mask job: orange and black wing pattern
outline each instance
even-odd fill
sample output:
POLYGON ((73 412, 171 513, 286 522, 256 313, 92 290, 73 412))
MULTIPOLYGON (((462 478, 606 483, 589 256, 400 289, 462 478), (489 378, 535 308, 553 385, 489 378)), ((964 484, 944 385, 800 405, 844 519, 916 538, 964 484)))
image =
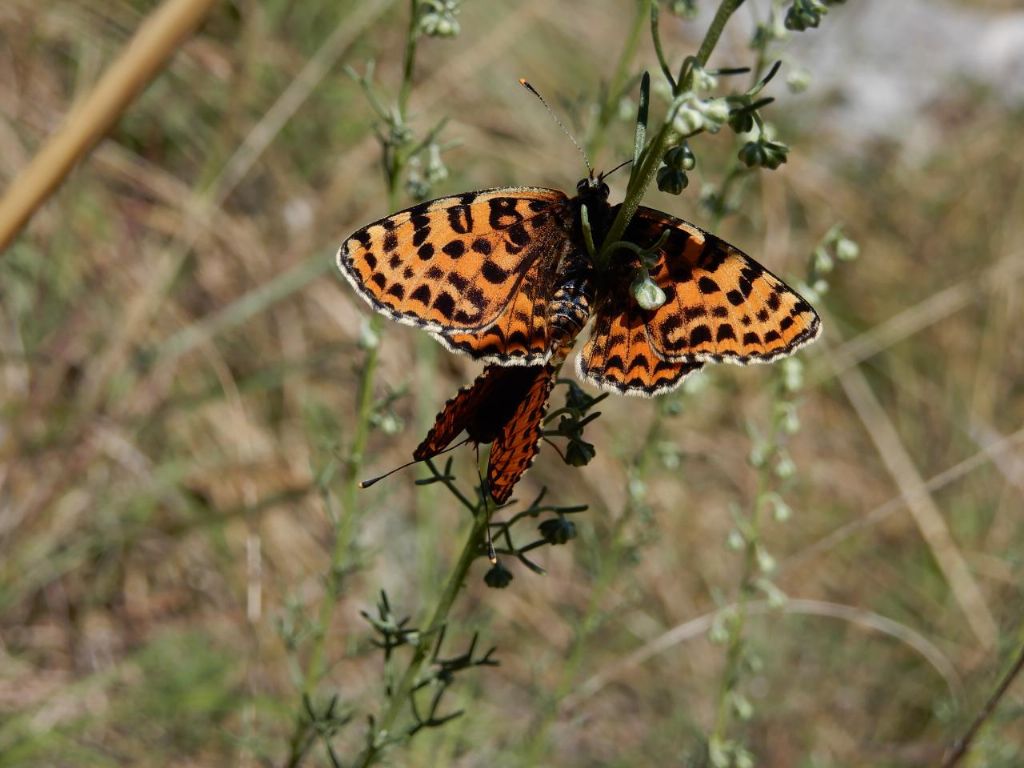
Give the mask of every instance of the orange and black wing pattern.
POLYGON ((529 387, 512 414, 500 430, 492 445, 488 462, 487 481, 492 498, 500 505, 509 499, 516 484, 531 465, 539 450, 542 433, 542 420, 547 409, 547 402, 554 385, 556 369, 551 365, 537 368, 529 387))
POLYGON ((590 338, 576 358, 576 372, 578 377, 597 386, 620 394, 649 397, 664 394, 678 387, 686 375, 702 367, 700 362, 673 362, 667 360, 651 345, 644 322, 644 311, 638 308, 624 283, 598 306, 590 338))
POLYGON ((474 416, 486 402, 491 388, 491 381, 485 372, 474 381, 472 385, 460 389, 455 396, 448 400, 436 418, 435 422, 424 439, 412 454, 415 461, 422 461, 433 457, 444 451, 455 438, 466 429, 474 416))
POLYGON ((337 255, 338 266, 358 294, 376 310, 400 322, 428 330, 449 349, 502 365, 541 363, 549 357, 546 321, 547 301, 554 289, 555 271, 564 252, 571 247, 572 212, 568 197, 558 190, 526 187, 477 191, 422 203, 359 229, 342 244, 337 255))
POLYGON ((775 275, 735 247, 689 223, 654 210, 641 207, 627 229, 626 239, 643 247, 656 243, 667 228, 669 234, 660 248, 658 261, 649 274, 666 295, 666 303, 654 311, 641 311, 649 342, 661 359, 676 362, 732 362, 741 364, 771 361, 790 354, 818 337, 821 329, 819 317, 807 302, 775 275))

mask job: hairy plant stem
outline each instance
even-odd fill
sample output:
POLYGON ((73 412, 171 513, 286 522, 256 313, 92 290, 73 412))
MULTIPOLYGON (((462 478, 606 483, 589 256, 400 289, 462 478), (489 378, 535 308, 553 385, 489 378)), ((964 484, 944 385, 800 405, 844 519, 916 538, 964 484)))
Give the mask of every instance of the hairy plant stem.
POLYGON ((941 768, 953 768, 964 758, 986 721, 991 717, 999 703, 1016 678, 1024 671, 1024 644, 1018 650, 1015 661, 1003 676, 974 719, 965 733, 955 741, 944 757, 941 768))
MULTIPOLYGON (((670 140, 673 136, 671 108, 670 113, 642 154, 640 163, 632 169, 624 200, 605 238, 601 251, 597 254, 596 265, 599 270, 606 270, 615 244, 622 239, 626 229, 654 178, 670 140)), ((701 67, 705 66, 719 40, 728 20, 744 0, 722 0, 694 59, 701 67)), ((693 67, 685 69, 686 75, 677 82, 674 95, 678 95, 692 89, 693 67)))
MULTIPOLYGON (((375 314, 369 319, 368 335, 372 341, 367 350, 360 373, 357 390, 357 408, 353 435, 342 477, 342 510, 334 518, 335 529, 329 571, 320 605, 311 648, 302 682, 302 697, 308 700, 312 698, 326 671, 326 644, 342 585, 344 565, 350 550, 358 519, 358 495, 366 448, 370 433, 374 402, 374 387, 378 358, 381 317, 375 314)), ((418 0, 410 0, 410 17, 403 63, 403 76, 397 101, 398 120, 404 124, 413 78, 417 36, 418 0)), ((310 723, 301 708, 289 744, 289 755, 286 764, 290 768, 299 765, 310 745, 310 723)), ((386 176, 388 208, 393 211, 398 205, 400 193, 400 179, 407 157, 400 149, 394 155, 386 176)))
MULTIPOLYGON (((588 641, 601 625, 603 617, 608 614, 608 594, 618 579, 630 548, 624 539, 624 533, 639 509, 631 495, 622 512, 615 520, 607 540, 610 544, 607 550, 602 550, 600 564, 596 579, 592 584, 586 608, 577 622, 578 627, 560 670, 558 684, 536 718, 524 761, 525 765, 541 765, 547 762, 544 758, 549 748, 549 733, 561 703, 577 683, 577 674, 586 656, 588 641)), ((654 418, 633 462, 634 473, 644 474, 656 451, 657 443, 662 431, 662 419, 654 418)))
POLYGON ((760 510, 766 484, 766 469, 761 469, 759 479, 759 488, 751 514, 747 521, 749 528, 745 533, 745 542, 738 594, 735 606, 735 622, 729 629, 725 663, 720 684, 714 725, 710 738, 711 743, 722 743, 726 740, 733 710, 731 695, 737 686, 743 661, 746 622, 748 617, 747 607, 755 591, 754 581, 758 569, 757 550, 760 533, 760 510))
POLYGON ((421 634, 412 657, 398 685, 394 687, 389 698, 388 708, 377 722, 372 741, 355 764, 359 768, 365 768, 376 763, 388 745, 401 739, 393 738, 391 732, 406 706, 428 660, 435 638, 447 622, 451 608, 465 580, 472 562, 479 556, 487 527, 496 506, 485 493, 483 502, 475 509, 473 523, 457 561, 439 598, 427 627, 421 634))

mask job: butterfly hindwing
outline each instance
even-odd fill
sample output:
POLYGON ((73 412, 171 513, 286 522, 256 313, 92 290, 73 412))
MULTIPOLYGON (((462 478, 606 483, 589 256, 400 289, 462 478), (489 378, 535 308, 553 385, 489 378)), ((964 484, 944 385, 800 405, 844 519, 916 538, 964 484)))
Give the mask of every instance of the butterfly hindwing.
POLYGON ((517 363, 544 360, 546 350, 545 302, 549 295, 560 255, 569 244, 572 213, 565 194, 556 190, 528 187, 487 190, 428 201, 380 220, 357 231, 341 245, 337 257, 339 268, 356 290, 374 309, 396 320, 429 330, 451 350, 494 361, 517 363))
POLYGON ((672 362, 664 359, 651 345, 640 309, 623 286, 599 305, 591 335, 576 359, 577 376, 602 388, 626 395, 653 396, 667 393, 680 385, 686 375, 703 366, 698 362, 672 362))
POLYGON ((666 294, 667 302, 654 311, 644 312, 644 322, 651 345, 662 358, 669 361, 724 361, 740 363, 768 362, 787 355, 816 338, 820 332, 820 320, 811 306, 783 281, 738 249, 693 225, 655 210, 640 207, 627 229, 626 239, 645 248, 656 243, 667 228, 669 233, 659 250, 657 263, 650 271, 651 277, 666 294))
POLYGON ((500 430, 492 445, 489 458, 487 482, 493 499, 500 504, 507 501, 518 481, 531 465, 538 451, 542 432, 542 420, 546 411, 548 399, 554 384, 556 367, 548 365, 529 369, 533 378, 529 387, 512 414, 500 430))
POLYGON ((414 459, 421 460, 435 456, 444 450, 461 432, 466 431, 470 440, 478 444, 491 443, 502 433, 509 421, 516 417, 522 403, 534 388, 538 379, 547 370, 549 379, 554 371, 550 366, 504 366, 493 364, 487 366, 471 385, 463 388, 445 404, 427 435, 414 452, 414 459))

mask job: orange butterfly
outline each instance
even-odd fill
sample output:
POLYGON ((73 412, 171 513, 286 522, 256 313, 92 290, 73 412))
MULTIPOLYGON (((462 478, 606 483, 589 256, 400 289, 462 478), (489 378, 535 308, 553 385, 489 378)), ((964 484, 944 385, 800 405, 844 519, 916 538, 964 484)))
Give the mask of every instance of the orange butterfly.
POLYGON ((337 264, 354 289, 376 310, 400 322, 428 330, 444 347, 490 363, 479 378, 448 402, 413 457, 420 460, 438 455, 464 430, 476 444, 493 442, 486 476, 493 500, 504 503, 538 451, 542 420, 555 375, 583 327, 593 317, 594 329, 576 360, 577 376, 600 387, 628 395, 653 396, 670 391, 706 362, 768 362, 791 353, 819 336, 821 323, 813 308, 785 283, 741 251, 688 222, 649 208, 638 208, 623 238, 644 248, 660 243, 650 277, 665 293, 666 303, 653 310, 642 309, 629 288, 641 265, 638 254, 624 248, 611 255, 609 269, 598 273, 588 253, 582 229, 581 206, 586 206, 595 246, 599 250, 619 207, 608 205, 608 188, 600 176, 579 181, 576 198, 551 188, 511 187, 472 192, 421 203, 359 229, 340 246, 337 264))

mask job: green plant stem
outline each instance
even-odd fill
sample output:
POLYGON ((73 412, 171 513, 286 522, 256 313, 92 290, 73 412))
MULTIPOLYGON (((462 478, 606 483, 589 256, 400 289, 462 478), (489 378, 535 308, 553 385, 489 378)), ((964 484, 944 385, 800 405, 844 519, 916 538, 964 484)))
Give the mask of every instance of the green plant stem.
POLYGON ((406 37, 406 43, 403 60, 403 75, 398 98, 398 110, 403 120, 406 116, 409 98, 411 93, 414 71, 416 48, 417 48, 419 15, 418 0, 410 0, 409 24, 406 37))
MULTIPOLYGON (((607 269, 613 245, 623 239, 625 231, 654 178, 668 144, 674 133, 671 112, 644 152, 639 166, 632 169, 625 197, 597 256, 596 265, 599 270, 607 269)), ((695 58, 701 66, 706 65, 729 19, 744 0, 722 0, 695 58)), ((675 96, 690 89, 692 84, 692 67, 689 74, 677 83, 675 96)))
MULTIPOLYGON (((350 550, 358 518, 358 495, 366 448, 370 433, 374 402, 373 394, 378 358, 381 317, 375 314, 369 320, 369 335, 375 342, 367 349, 358 383, 355 428, 343 474, 341 515, 335 515, 335 533, 328 576, 317 619, 310 653, 302 683, 302 695, 311 699, 326 671, 326 643, 341 589, 344 564, 350 550)), ((418 0, 410 0, 410 17, 403 63, 403 76, 397 103, 398 119, 404 123, 413 79, 417 38, 418 0)), ((286 765, 290 768, 299 765, 309 746, 309 723, 301 708, 289 744, 289 755, 286 765)), ((394 210, 398 205, 400 190, 399 182, 407 157, 398 151, 387 175, 387 196, 389 209, 394 210)))
POLYGON ((447 621, 450 610, 465 580, 472 562, 479 555, 485 532, 494 509, 493 503, 489 501, 479 506, 474 516, 474 521, 455 566, 436 605, 431 619, 419 640, 409 664, 397 686, 393 689, 389 698, 389 705, 383 716, 377 721, 373 740, 354 765, 363 768, 375 764, 388 744, 393 741, 391 731, 403 711, 428 659, 435 638, 447 621))
MULTIPOLYGON (((577 681, 577 674, 586 657, 587 645, 593 633, 599 629, 602 619, 608 612, 607 595, 618 581, 628 550, 623 533, 638 511, 637 505, 630 495, 622 512, 616 519, 610 533, 606 538, 611 544, 601 555, 600 570, 592 584, 586 608, 577 623, 579 628, 561 666, 558 684, 536 719, 524 761, 525 765, 542 765, 548 762, 544 759, 549 747, 549 733, 560 703, 570 692, 577 681)), ((633 462, 633 477, 645 475, 654 454, 662 431, 662 419, 654 418, 633 462)))
POLYGON ((1024 644, 1018 650, 1016 659, 982 707, 963 736, 959 737, 946 754, 941 765, 942 768, 952 768, 964 758, 981 729, 994 712, 999 703, 1016 678, 1024 671, 1024 644))
POLYGON ((615 115, 629 75, 629 70, 634 59, 645 20, 648 16, 651 0, 637 0, 635 15, 612 77, 608 84, 604 100, 600 107, 595 127, 587 148, 588 155, 596 161, 596 157, 602 148, 607 136, 607 129, 615 115))
POLYGON ((757 551, 760 538, 760 519, 762 500, 766 495, 770 469, 765 463, 758 471, 758 489, 750 516, 747 520, 748 529, 745 533, 745 546, 735 611, 735 623, 730 629, 725 662, 717 701, 715 722, 709 741, 721 743, 725 741, 732 719, 730 695, 736 688, 743 660, 746 622, 748 617, 747 607, 755 591, 754 579, 758 570, 757 551))
POLYGON ((698 61, 702 67, 706 65, 730 17, 745 0, 723 0, 720 4, 696 56, 698 61))

